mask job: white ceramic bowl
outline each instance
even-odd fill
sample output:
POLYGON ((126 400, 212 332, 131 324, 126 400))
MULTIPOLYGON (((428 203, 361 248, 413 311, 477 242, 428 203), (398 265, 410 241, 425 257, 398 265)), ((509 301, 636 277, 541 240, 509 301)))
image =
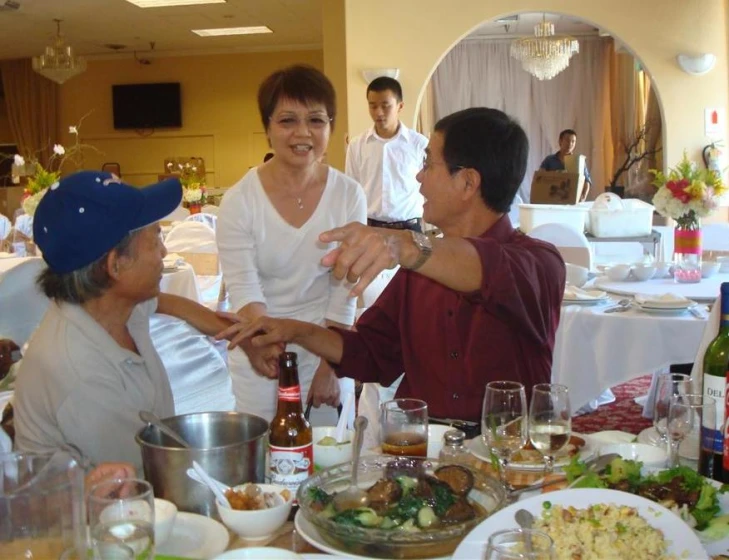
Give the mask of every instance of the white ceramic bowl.
POLYGON ((716 258, 716 262, 720 263, 720 273, 729 273, 729 256, 719 256, 717 257, 716 258))
POLYGON ((634 277, 639 281, 646 281, 654 277, 656 272, 657 268, 654 264, 640 263, 633 264, 632 271, 631 271, 634 277))
POLYGON ((301 560, 301 556, 291 551, 283 549, 270 547, 250 547, 246 548, 241 548, 227 551, 211 559, 213 560, 301 560))
POLYGON ((164 544, 169 538, 172 531, 178 510, 176 505, 169 501, 158 498, 154 498, 155 519, 154 526, 155 544, 158 545, 164 544))
POLYGON ((445 425, 433 424, 429 423, 428 428, 427 457, 437 459, 444 443, 443 437, 446 432, 454 429, 453 427, 445 425))
POLYGON ((713 276, 718 272, 722 266, 721 262, 707 260, 702 262, 701 266, 702 276, 704 278, 709 278, 713 276))
POLYGON ((601 455, 613 453, 617 453, 623 458, 642 462, 645 467, 664 467, 668 458, 666 450, 659 447, 641 443, 619 443, 617 444, 610 444, 599 446, 599 452, 601 455))
POLYGON ((610 280, 615 281, 623 281, 627 279, 631 271, 631 266, 626 264, 618 264, 610 267, 606 269, 606 274, 610 280))
POLYGON ((566 281, 573 286, 580 288, 587 282, 589 276, 589 272, 587 268, 569 263, 566 263, 566 281))
POLYGON ((312 427, 313 441, 313 448, 315 471, 323 469, 338 464, 351 461, 352 457, 352 445, 354 437, 354 432, 350 430, 346 430, 345 443, 334 445, 319 445, 319 443, 325 436, 334 437, 336 432, 336 427, 329 426, 329 427, 312 427))
MULTIPOLYGON (((235 510, 222 505, 216 499, 216 506, 221 519, 226 526, 244 539, 253 541, 264 540, 274 534, 287 520, 295 497, 294 493, 290 493, 288 500, 284 501, 280 494, 286 487, 272 484, 257 484, 263 492, 275 492, 280 499, 280 504, 272 508, 261 510, 235 510)), ((234 486, 234 490, 244 490, 247 485, 234 486)))

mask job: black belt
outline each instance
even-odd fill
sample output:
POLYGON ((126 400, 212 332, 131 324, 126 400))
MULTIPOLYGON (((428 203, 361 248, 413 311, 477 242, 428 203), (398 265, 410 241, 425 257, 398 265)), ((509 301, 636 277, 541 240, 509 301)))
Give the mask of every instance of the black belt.
POLYGON ((402 230, 406 229, 410 229, 414 226, 419 225, 419 218, 414 218, 409 220, 388 222, 371 219, 368 218, 367 222, 369 226, 385 228, 402 230))

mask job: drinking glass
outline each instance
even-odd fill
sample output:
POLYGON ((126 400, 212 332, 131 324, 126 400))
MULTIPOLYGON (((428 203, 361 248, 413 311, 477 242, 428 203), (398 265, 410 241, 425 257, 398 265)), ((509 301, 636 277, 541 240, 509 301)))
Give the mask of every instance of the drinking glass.
POLYGON ((62 450, 53 454, 0 453, 0 558, 48 558, 68 560, 85 560, 87 552, 86 529, 86 519, 84 503, 84 471, 71 455, 62 450))
POLYGON ((489 537, 486 549, 484 560, 551 560, 556 557, 552 539, 544 532, 532 529, 510 529, 496 532, 489 537), (531 552, 527 552, 525 543, 527 539, 531 540, 531 552))
POLYGON ((658 375, 653 410, 653 424, 660 437, 660 441, 665 449, 668 445, 668 439, 666 427, 671 400, 674 395, 683 395, 691 393, 691 379, 689 375, 677 373, 662 373, 658 375))
POLYGON ((684 394, 673 397, 670 404, 667 425, 670 448, 669 467, 679 466, 679 449, 684 439, 695 441, 698 455, 699 442, 704 438, 713 438, 716 427, 716 412, 717 402, 715 398, 697 394, 684 394))
POLYGON ((525 387, 522 383, 509 381, 493 381, 486 385, 482 411, 482 437, 485 444, 496 457, 499 464, 499 477, 506 488, 510 487, 506 477, 508 463, 512 454, 526 445, 528 433, 528 422, 525 387))
POLYGON ((554 384, 536 384, 533 388, 530 406, 529 419, 529 438, 534 447, 543 455, 545 463, 545 475, 553 472, 554 456, 568 444, 571 433, 571 414, 568 388, 564 385, 554 384))
POLYGON ((401 398, 384 402, 381 406, 381 422, 382 452, 389 455, 427 457, 428 430, 428 408, 426 402, 419 399, 401 398))
POLYGON ((111 479, 93 486, 89 491, 88 504, 92 543, 95 560, 120 559, 152 560, 155 554, 154 537, 154 497, 151 485, 142 479, 111 479))

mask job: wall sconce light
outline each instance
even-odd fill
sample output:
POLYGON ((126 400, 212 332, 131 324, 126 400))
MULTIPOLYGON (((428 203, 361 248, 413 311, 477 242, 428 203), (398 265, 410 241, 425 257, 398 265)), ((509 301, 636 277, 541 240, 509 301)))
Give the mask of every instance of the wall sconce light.
POLYGON ((368 84, 376 78, 385 76, 390 78, 397 79, 400 71, 399 68, 377 68, 373 69, 365 69, 361 70, 361 74, 365 82, 368 84))
POLYGON ((716 55, 709 53, 697 54, 699 55, 680 54, 676 57, 679 67, 688 74, 697 76, 705 74, 712 70, 716 62, 716 55))

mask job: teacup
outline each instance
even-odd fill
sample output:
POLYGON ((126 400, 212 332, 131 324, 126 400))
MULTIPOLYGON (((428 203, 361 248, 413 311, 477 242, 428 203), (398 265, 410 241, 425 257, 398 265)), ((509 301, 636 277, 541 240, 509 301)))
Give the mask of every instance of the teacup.
POLYGON ((589 277, 589 272, 587 268, 569 263, 566 263, 566 281, 573 286, 580 288, 584 286, 589 277))
POLYGON ((650 263, 637 263, 633 265, 631 273, 639 281, 646 281, 650 279, 655 275, 657 268, 654 264, 650 263))
POLYGON ((718 273, 723 264, 719 262, 707 260, 702 262, 701 267, 701 273, 703 278, 709 278, 713 276, 718 273))
POLYGON ((666 278, 669 274, 672 263, 663 261, 654 263, 656 270, 653 278, 661 279, 659 278, 666 278))
POLYGON ((606 273, 609 279, 613 281, 623 281, 627 279, 631 271, 631 266, 626 264, 617 264, 607 268, 606 273))

